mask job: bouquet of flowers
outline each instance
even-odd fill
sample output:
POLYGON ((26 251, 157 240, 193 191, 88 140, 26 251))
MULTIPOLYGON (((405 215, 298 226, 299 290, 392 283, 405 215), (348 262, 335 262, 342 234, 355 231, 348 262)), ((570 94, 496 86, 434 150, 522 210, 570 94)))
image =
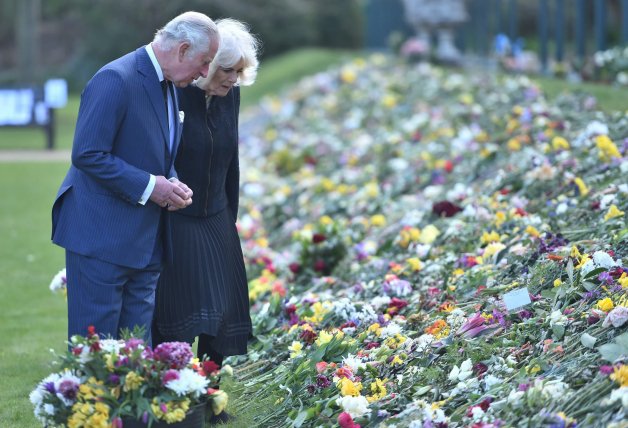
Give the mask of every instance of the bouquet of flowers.
POLYGON ((136 420, 148 425, 163 421, 169 424, 182 421, 195 406, 209 406, 216 415, 226 407, 227 394, 209 386, 217 384, 218 376, 229 371, 228 366, 220 370, 213 361, 200 361, 194 358, 190 345, 183 342, 171 342, 163 343, 152 349, 146 345, 137 332, 126 334, 124 340, 101 339, 91 326, 87 336, 72 336, 68 353, 59 357, 59 370, 43 379, 30 395, 36 417, 47 427, 58 427, 112 426, 122 428, 125 420, 136 420))

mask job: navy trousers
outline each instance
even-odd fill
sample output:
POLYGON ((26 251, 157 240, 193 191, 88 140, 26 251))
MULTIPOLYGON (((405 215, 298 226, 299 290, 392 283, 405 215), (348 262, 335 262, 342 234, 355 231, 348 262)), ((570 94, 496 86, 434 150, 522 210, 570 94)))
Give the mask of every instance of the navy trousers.
POLYGON ((83 336, 87 336, 87 329, 90 325, 95 327, 97 333, 102 337, 118 338, 121 330, 127 328, 131 330, 137 326, 143 327, 145 331, 145 339, 150 346, 151 342, 150 328, 154 309, 156 285, 161 271, 161 249, 156 252, 150 264, 145 269, 135 269, 106 262, 95 258, 82 255, 66 250, 67 294, 68 316, 68 339, 77 334, 83 336))

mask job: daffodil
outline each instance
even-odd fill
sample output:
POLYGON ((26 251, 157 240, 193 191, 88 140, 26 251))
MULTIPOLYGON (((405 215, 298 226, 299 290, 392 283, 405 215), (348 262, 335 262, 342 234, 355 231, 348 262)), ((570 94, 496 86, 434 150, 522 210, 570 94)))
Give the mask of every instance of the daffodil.
POLYGON ((619 210, 617 206, 615 204, 611 204, 608 211, 604 217, 604 221, 607 221, 614 218, 624 216, 624 211, 619 210))

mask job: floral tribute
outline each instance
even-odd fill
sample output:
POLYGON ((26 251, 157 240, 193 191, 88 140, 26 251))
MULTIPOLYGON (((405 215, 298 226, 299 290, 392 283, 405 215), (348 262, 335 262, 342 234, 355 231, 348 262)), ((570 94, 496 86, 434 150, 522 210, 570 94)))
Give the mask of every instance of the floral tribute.
POLYGON ((247 270, 255 338, 246 357, 233 359, 236 392, 244 399, 234 403, 234 414, 254 401, 267 404, 254 422, 261 427, 512 427, 625 427, 628 410, 628 119, 626 112, 598 112, 594 98, 581 94, 564 94, 550 102, 532 80, 515 75, 467 74, 377 55, 307 78, 278 98, 270 98, 243 115, 240 146, 242 190, 239 228, 247 270), (511 291, 527 297, 518 304, 506 303, 511 291))
POLYGON ((73 336, 67 354, 59 356, 59 369, 41 381, 30 395, 36 417, 46 427, 108 427, 123 428, 125 420, 133 419, 141 421, 149 426, 158 421, 164 421, 169 424, 184 420, 189 410, 196 405, 208 405, 214 413, 219 414, 224 409, 227 399, 226 392, 211 388, 225 369, 219 371, 217 365, 211 361, 199 361, 194 358, 190 345, 183 342, 168 342, 160 344, 153 350, 140 339, 131 335, 122 340, 103 339, 90 327, 87 337, 73 336))
POLYGON ((240 229, 249 277, 255 340, 247 357, 233 360, 239 392, 248 400, 268 400, 267 410, 256 421, 261 426, 328 427, 420 427, 593 426, 620 427, 628 417, 628 225, 628 114, 596 111, 595 99, 581 94, 562 95, 551 102, 528 77, 468 74, 376 55, 307 78, 278 98, 267 98, 254 113, 257 120, 241 132, 242 191, 240 229), (503 297, 512 291, 525 295, 521 305, 512 305, 503 297))

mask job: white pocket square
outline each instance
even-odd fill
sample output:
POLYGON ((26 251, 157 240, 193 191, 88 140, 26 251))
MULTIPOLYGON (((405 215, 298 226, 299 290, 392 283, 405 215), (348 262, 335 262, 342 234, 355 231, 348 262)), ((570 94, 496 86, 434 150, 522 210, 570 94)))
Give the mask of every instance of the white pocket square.
POLYGON ((179 111, 179 122, 182 123, 184 122, 185 114, 185 112, 183 111, 179 111))

